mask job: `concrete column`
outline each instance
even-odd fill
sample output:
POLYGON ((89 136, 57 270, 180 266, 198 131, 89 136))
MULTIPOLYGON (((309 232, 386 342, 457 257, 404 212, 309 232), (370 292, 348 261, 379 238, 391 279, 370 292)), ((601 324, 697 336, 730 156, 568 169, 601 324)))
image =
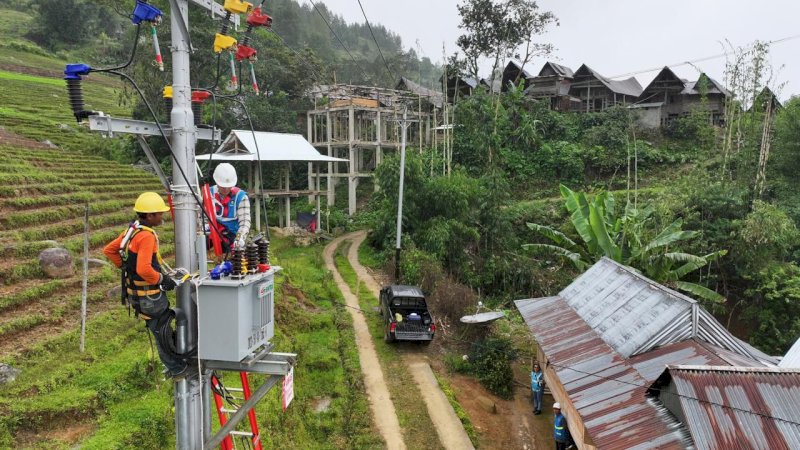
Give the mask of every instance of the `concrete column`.
MULTIPOLYGON (((312 118, 311 114, 307 114, 307 128, 308 140, 313 146, 315 142, 315 135, 314 137, 315 128, 312 122, 312 118)), ((314 190, 314 174, 313 170, 312 163, 308 163, 308 191, 314 190)), ((311 203, 315 200, 313 195, 308 195, 308 202, 311 203)))
MULTIPOLYGON (((334 205, 335 201, 335 186, 333 183, 333 179, 331 175, 334 171, 335 163, 329 161, 328 165, 327 176, 327 202, 329 210, 334 205)), ((327 154, 330 157, 334 156, 331 144, 332 137, 330 112, 326 111, 326 132, 327 154)))
MULTIPOLYGON (((291 223, 291 199, 289 195, 287 195, 285 204, 286 210, 286 227, 289 227, 291 223)), ((287 193, 290 191, 290 179, 291 163, 288 163, 285 175, 285 189, 287 193)))
POLYGON ((356 211, 356 205, 357 201, 356 197, 357 179, 355 175, 357 168, 357 151, 354 144, 355 138, 355 109, 351 106, 348 111, 349 115, 348 122, 348 138, 349 160, 348 185, 348 212, 350 216, 354 215, 356 211))

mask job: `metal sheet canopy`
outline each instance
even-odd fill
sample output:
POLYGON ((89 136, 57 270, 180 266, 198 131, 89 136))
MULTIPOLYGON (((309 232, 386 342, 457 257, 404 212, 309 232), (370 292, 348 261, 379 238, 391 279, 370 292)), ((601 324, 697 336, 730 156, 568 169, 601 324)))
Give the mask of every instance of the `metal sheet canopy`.
POLYGON ((501 318, 505 317, 505 312, 501 311, 494 312, 489 312, 481 313, 473 315, 464 316, 460 318, 460 322, 468 324, 482 324, 489 323, 501 318))
POLYGON ((197 155, 196 160, 235 161, 287 162, 349 162, 349 159, 336 158, 321 154, 300 134, 267 132, 246 130, 232 130, 219 147, 214 153, 197 155))

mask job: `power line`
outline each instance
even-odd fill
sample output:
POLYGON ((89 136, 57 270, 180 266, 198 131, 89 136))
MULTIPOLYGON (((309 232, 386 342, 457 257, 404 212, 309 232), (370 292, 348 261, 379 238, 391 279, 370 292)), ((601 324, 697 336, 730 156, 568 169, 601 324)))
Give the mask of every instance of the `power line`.
POLYGON ((366 72, 357 61, 347 47, 339 37, 332 27, 329 22, 319 9, 316 4, 313 0, 309 0, 319 15, 323 20, 326 24, 329 29, 336 39, 347 53, 353 61, 356 66, 357 66, 364 76, 364 81, 366 82, 370 79, 366 72))
MULTIPOLYGON (((707 61, 727 56, 733 52, 727 51, 721 53, 696 59, 665 65, 671 68, 684 66, 707 61)), ((641 70, 608 77, 610 79, 634 76, 637 75, 657 71, 663 69, 663 66, 641 70)), ((800 34, 797 34, 770 41, 766 41, 765 44, 770 45, 784 42, 800 38, 800 34)), ((748 48, 753 46, 755 44, 751 44, 748 48)))
POLYGON ((373 31, 364 9, 361 0, 357 0, 373 40, 376 44, 377 49, 390 77, 390 79, 393 83, 396 78, 393 74, 384 56, 376 38, 373 31))

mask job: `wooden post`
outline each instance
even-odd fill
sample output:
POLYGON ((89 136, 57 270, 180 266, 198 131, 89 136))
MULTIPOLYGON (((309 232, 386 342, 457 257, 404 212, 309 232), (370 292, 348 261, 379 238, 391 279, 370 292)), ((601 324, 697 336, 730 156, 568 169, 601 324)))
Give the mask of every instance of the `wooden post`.
POLYGON ((316 218, 317 226, 316 228, 317 232, 321 231, 321 207, 320 194, 321 196, 320 189, 320 167, 319 163, 316 164, 316 218))
POLYGON ((83 251, 84 249, 83 266, 82 293, 81 304, 81 325, 80 348, 80 352, 83 353, 85 349, 85 340, 86 324, 87 308, 88 286, 88 270, 89 248, 89 205, 87 201, 85 206, 84 223, 84 234, 83 251))
POLYGON ((287 167, 285 175, 285 189, 287 193, 285 205, 286 205, 286 228, 290 227, 291 219, 291 208, 290 206, 291 198, 289 194, 290 188, 290 177, 291 163, 287 163, 287 167))

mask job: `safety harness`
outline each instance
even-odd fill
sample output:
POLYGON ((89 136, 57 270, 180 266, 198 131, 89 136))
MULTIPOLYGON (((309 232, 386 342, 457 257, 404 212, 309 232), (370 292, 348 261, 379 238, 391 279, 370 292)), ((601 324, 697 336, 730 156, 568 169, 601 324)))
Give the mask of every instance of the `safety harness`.
POLYGON ((130 251, 129 247, 134 237, 140 232, 145 231, 152 233, 156 240, 156 251, 151 262, 156 271, 161 272, 161 268, 164 263, 160 254, 158 236, 154 229, 140 224, 139 221, 134 221, 130 225, 120 243, 119 254, 122 260, 121 291, 121 304, 128 307, 129 314, 132 305, 137 318, 140 314, 138 306, 138 298, 156 295, 162 292, 160 286, 148 284, 145 280, 140 277, 136 271, 136 266, 138 255, 134 252, 130 251))

